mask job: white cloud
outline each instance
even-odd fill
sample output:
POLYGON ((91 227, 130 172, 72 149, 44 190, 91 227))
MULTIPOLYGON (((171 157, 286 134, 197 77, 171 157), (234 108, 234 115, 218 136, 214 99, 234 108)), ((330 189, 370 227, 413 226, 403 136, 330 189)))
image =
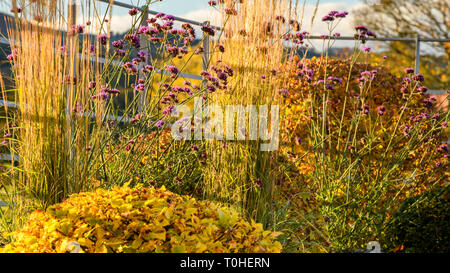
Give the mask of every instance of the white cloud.
POLYGON ((125 14, 121 15, 113 15, 111 21, 111 31, 115 33, 122 33, 127 31, 131 28, 132 24, 132 19, 133 17, 128 14, 125 14))
POLYGON ((203 22, 208 21, 213 25, 219 26, 221 22, 221 14, 216 9, 210 8, 204 8, 206 9, 201 9, 187 13, 181 16, 180 17, 200 22, 203 22))

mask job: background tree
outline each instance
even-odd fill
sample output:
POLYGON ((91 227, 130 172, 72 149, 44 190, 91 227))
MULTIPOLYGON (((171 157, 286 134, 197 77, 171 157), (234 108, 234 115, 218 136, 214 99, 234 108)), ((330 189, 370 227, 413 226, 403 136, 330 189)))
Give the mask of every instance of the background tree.
MULTIPOLYGON (((450 38, 450 1, 436 0, 419 1, 415 0, 364 0, 364 5, 355 10, 355 24, 363 24, 373 31, 379 36, 390 37, 415 37, 417 34, 424 38, 450 38)), ((448 66, 450 55, 450 43, 422 43, 420 72, 425 75, 427 80, 426 84, 433 89, 447 89, 450 82, 450 78, 448 74, 448 66)), ((396 72, 403 70, 404 66, 413 66, 415 55, 415 48, 414 43, 408 42, 393 42, 386 43, 388 59, 385 64, 396 72)))
POLYGON ((413 0, 379 0, 375 2, 372 0, 364 0, 365 5, 357 10, 356 16, 356 20, 375 30, 380 34, 384 36, 408 36, 418 34, 423 37, 434 38, 450 38, 450 1, 434 0, 421 1, 413 0))

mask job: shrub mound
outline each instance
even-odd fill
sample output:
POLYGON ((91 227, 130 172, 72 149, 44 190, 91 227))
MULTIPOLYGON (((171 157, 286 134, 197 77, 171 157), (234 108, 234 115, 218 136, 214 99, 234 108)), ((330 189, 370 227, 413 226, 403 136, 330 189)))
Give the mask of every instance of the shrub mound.
POLYGON ((450 250, 450 228, 449 224, 450 220, 450 186, 448 185, 434 189, 426 192, 420 196, 410 198, 404 201, 398 211, 395 213, 386 227, 386 238, 388 250, 399 252, 420 253, 448 253, 450 250))
POLYGON ((168 191, 163 187, 158 189, 138 187, 134 188, 125 187, 115 187, 111 190, 98 189, 94 192, 88 192, 73 195, 62 203, 51 206, 46 212, 36 211, 32 213, 28 222, 22 229, 5 235, 12 236, 12 242, 4 247, 0 248, 0 252, 66 252, 77 251, 86 253, 99 252, 211 252, 217 253, 226 252, 280 252, 282 247, 275 238, 279 233, 264 230, 261 223, 248 222, 242 218, 233 210, 212 202, 198 201, 188 196, 181 196, 168 191))
MULTIPOLYGON (((438 110, 436 97, 428 95, 421 75, 413 75, 408 68, 399 76, 389 73, 385 67, 356 62, 352 59, 319 58, 303 59, 297 57, 289 60, 282 66, 280 74, 285 83, 280 91, 283 101, 280 123, 281 153, 284 158, 282 163, 289 167, 281 176, 281 190, 285 196, 289 196, 291 204, 295 205, 294 215, 298 215, 298 219, 305 219, 305 215, 312 215, 312 220, 308 220, 301 231, 310 235, 298 238, 324 238, 322 247, 340 251, 364 248, 368 242, 382 238, 381 231, 387 220, 399 207, 402 201, 412 196, 417 196, 438 184, 443 185, 448 179, 448 146, 441 141, 447 141, 448 113, 438 110), (314 222, 313 230, 308 226, 314 222)), ((313 239, 307 243, 317 243, 313 239)))
MULTIPOLYGON (((384 161, 380 159, 383 155, 392 135, 395 135, 395 145, 391 145, 386 158, 390 158, 394 155, 403 151, 408 144, 413 148, 407 159, 401 167, 404 174, 410 174, 419 163, 423 172, 415 177, 415 183, 410 183, 411 187, 404 187, 408 197, 419 194, 427 189, 430 183, 445 181, 447 176, 445 170, 448 165, 448 157, 445 150, 439 151, 439 146, 448 138, 446 131, 445 112, 434 110, 437 105, 436 98, 427 94, 416 91, 409 101, 408 106, 403 114, 399 114, 410 92, 401 90, 405 85, 404 79, 391 74, 382 66, 373 66, 362 63, 356 63, 352 66, 350 60, 315 58, 302 60, 296 57, 286 63, 282 68, 283 74, 287 83, 287 90, 283 95, 286 108, 282 121, 280 134, 283 145, 282 150, 290 161, 295 162, 299 173, 307 175, 313 173, 316 160, 311 152, 313 144, 306 128, 310 128, 313 120, 309 114, 308 108, 310 104, 307 98, 310 91, 319 106, 323 104, 323 89, 313 85, 315 82, 324 78, 325 73, 341 79, 343 83, 336 83, 327 100, 329 121, 326 129, 336 134, 331 134, 333 144, 337 142, 338 131, 342 130, 340 142, 344 144, 349 133, 354 139, 347 155, 351 155, 353 151, 361 150, 371 144, 371 155, 363 158, 363 166, 372 166, 376 171, 384 161), (370 87, 364 94, 365 109, 361 107, 360 84, 361 75, 368 71, 374 74, 369 83, 370 87), (410 133, 420 127, 420 136, 428 136, 420 143, 410 145, 410 133), (363 110, 367 110, 367 114, 361 117, 359 129, 355 132, 351 117, 363 110), (314 71, 313 81, 309 81, 297 74, 308 69, 314 71), (379 115, 379 106, 384 106, 383 114, 379 115), (367 136, 375 136, 369 145, 367 136), (430 158, 425 163, 422 159, 426 155, 430 158), (344 116, 342 114, 344 102, 346 106, 344 116), (341 119, 344 123, 340 129, 341 119), (347 81, 349 88, 346 92, 347 81)), ((336 152, 333 147, 328 147, 328 153, 336 152)))
MULTIPOLYGON (((409 93, 407 91, 401 92, 404 85, 403 78, 389 73, 385 67, 356 62, 352 67, 350 59, 327 59, 323 58, 301 59, 297 56, 285 64, 281 69, 284 79, 287 83, 287 90, 283 95, 286 108, 283 119, 280 133, 284 146, 284 151, 288 151, 291 157, 295 158, 301 174, 310 174, 314 168, 314 159, 310 155, 298 160, 310 147, 308 129, 313 119, 309 115, 307 98, 310 91, 318 102, 317 105, 323 105, 323 90, 320 85, 314 86, 315 81, 324 79, 325 72, 330 76, 340 78, 343 82, 335 84, 327 100, 330 121, 327 125, 329 131, 338 132, 341 119, 344 123, 341 136, 344 140, 348 133, 355 126, 350 123, 355 113, 365 110, 369 112, 360 123, 367 125, 367 129, 361 126, 355 138, 359 141, 372 128, 378 137, 377 142, 373 144, 375 155, 379 152, 378 145, 383 152, 391 134, 406 134, 405 130, 396 128, 397 122, 402 126, 408 125, 408 128, 423 127, 424 133, 428 133, 432 124, 444 118, 445 113, 433 111, 434 107, 438 104, 435 96, 418 92, 410 99, 408 107, 403 115, 399 117, 398 111, 403 106, 409 93), (367 84, 371 86, 364 95, 364 103, 366 108, 362 109, 360 103, 360 84, 361 74, 368 71, 373 72, 373 78, 367 84), (313 71, 313 80, 309 81, 304 77, 300 77, 298 73, 304 73, 309 69, 313 71), (378 115, 380 105, 384 107, 383 115, 378 115), (342 119, 342 110, 345 100, 346 110, 342 119), (432 115, 441 113, 441 116, 436 118, 432 115), (347 81, 349 86, 346 92, 347 81)), ((435 152, 436 158, 444 166, 447 160, 434 150, 442 141, 446 141, 448 137, 444 127, 443 130, 430 132, 429 141, 419 147, 418 151, 414 154, 420 157, 425 153, 435 152)), ((401 149, 409 139, 405 138, 392 149, 392 154, 401 149)), ((435 161, 431 161, 425 168, 435 169, 434 165, 435 161)), ((438 173, 437 177, 442 177, 442 173, 438 173)), ((417 156, 412 158, 412 163, 417 156)), ((429 177, 428 173, 423 177, 429 177)))

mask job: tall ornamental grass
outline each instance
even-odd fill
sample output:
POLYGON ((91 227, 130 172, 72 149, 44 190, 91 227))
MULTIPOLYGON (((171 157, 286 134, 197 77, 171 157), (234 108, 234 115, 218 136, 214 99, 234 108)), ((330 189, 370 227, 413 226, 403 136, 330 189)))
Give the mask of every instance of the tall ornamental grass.
MULTIPOLYGON (((212 47, 213 55, 213 61, 220 64, 209 67, 213 71, 221 71, 230 65, 233 74, 225 88, 209 91, 207 104, 219 105, 226 112, 226 105, 248 107, 254 105, 257 112, 262 113, 260 106, 267 106, 268 112, 268 130, 272 129, 276 124, 273 119, 275 110, 274 106, 278 106, 280 101, 278 91, 281 82, 277 76, 277 70, 286 54, 282 37, 292 29, 299 27, 296 10, 297 1, 271 1, 249 0, 247 1, 224 1, 217 7, 221 12, 224 23, 223 31, 212 47)), ((208 198, 218 199, 224 202, 235 204, 247 213, 251 217, 266 224, 270 222, 270 214, 273 209, 276 174, 277 151, 261 151, 261 144, 265 143, 262 139, 261 127, 258 125, 258 140, 251 136, 250 127, 256 117, 247 111, 244 126, 235 124, 235 135, 233 140, 228 139, 224 133, 223 141, 208 142, 208 153, 207 168, 204 173, 205 193, 208 198), (245 135, 245 140, 239 140, 239 134, 245 135)), ((225 115, 223 120, 236 121, 236 117, 225 115)))
MULTIPOLYGON (((100 187, 108 188, 128 182, 159 186, 164 185, 180 193, 182 189, 196 190, 196 186, 190 186, 188 181, 198 182, 199 173, 191 169, 199 164, 202 144, 197 145, 195 150, 190 142, 174 142, 167 134, 167 129, 176 116, 173 110, 175 105, 190 104, 194 97, 204 93, 203 87, 180 76, 189 67, 189 63, 201 54, 200 43, 194 43, 197 34, 193 26, 187 23, 177 28, 172 15, 161 14, 145 18, 145 12, 134 9, 128 11, 132 21, 129 31, 120 39, 112 41, 110 30, 112 4, 108 4, 105 14, 100 14, 98 2, 85 0, 76 8, 84 14, 82 20, 73 18, 66 1, 20 1, 13 3, 14 19, 7 25, 12 53, 7 57, 11 62, 15 89, 2 91, 14 91, 19 108, 13 117, 8 117, 9 130, 13 133, 7 146, 8 150, 21 156, 18 165, 10 164, 5 166, 8 175, 2 178, 2 200, 7 200, 8 207, 1 210, 2 228, 8 231, 16 228, 29 211, 61 202, 71 194, 94 189, 100 187), (126 104, 119 107, 124 98, 126 104)), ((149 7, 155 1, 146 1, 145 6, 149 7)))
POLYGON ((60 202, 69 190, 68 180, 69 172, 69 153, 70 139, 67 133, 70 127, 68 115, 70 94, 73 89, 73 79, 69 74, 73 70, 60 52, 61 44, 64 38, 61 30, 66 27, 65 23, 57 18, 58 2, 45 3, 41 1, 35 3, 21 13, 14 21, 10 22, 9 35, 12 52, 10 56, 13 63, 13 73, 15 77, 17 103, 20 109, 18 121, 19 125, 17 154, 21 157, 19 166, 21 170, 16 186, 30 195, 35 197, 40 201, 42 206, 52 203, 60 202), (56 26, 56 31, 51 29, 56 26), (41 11, 46 9, 45 14, 41 11))

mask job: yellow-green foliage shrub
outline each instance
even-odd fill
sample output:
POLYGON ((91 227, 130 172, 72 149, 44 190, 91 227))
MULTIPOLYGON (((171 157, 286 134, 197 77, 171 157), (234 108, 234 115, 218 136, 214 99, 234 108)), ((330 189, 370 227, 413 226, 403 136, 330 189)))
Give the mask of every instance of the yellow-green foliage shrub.
POLYGON ((168 191, 164 188, 132 188, 126 186, 110 190, 98 189, 94 192, 88 192, 73 195, 62 203, 51 206, 46 212, 40 211, 33 212, 27 224, 21 229, 5 236, 12 236, 12 242, 4 247, 0 248, 0 252, 71 252, 79 246, 81 252, 91 253, 96 252, 215 252, 281 252, 281 244, 274 240, 278 233, 264 230, 261 224, 244 220, 234 210, 206 201, 198 201, 188 196, 181 196, 168 191))

